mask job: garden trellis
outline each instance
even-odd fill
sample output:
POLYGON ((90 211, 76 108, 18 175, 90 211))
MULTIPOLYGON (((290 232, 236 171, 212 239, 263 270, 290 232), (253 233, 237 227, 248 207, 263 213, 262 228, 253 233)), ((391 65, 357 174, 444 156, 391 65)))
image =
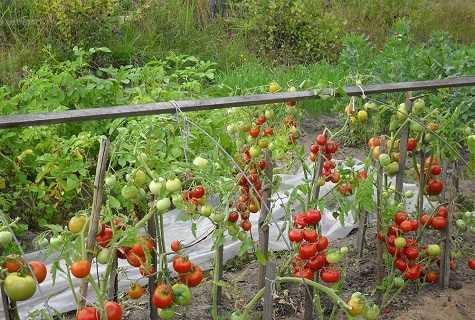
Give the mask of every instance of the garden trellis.
MULTIPOLYGON (((412 92, 438 89, 443 88, 453 88, 475 85, 475 77, 458 77, 441 80, 406 82, 372 85, 362 85, 346 87, 341 90, 331 89, 319 89, 304 91, 217 98, 163 102, 144 104, 72 110, 60 112, 38 113, 0 117, 0 129, 5 129, 29 126, 37 126, 63 123, 165 114, 172 114, 183 112, 201 111, 234 107, 254 106, 274 103, 312 99, 317 99, 321 97, 360 97, 365 98, 370 95, 386 93, 405 92, 407 104, 411 106, 413 99, 412 92)), ((90 221, 98 221, 102 199, 102 188, 105 172, 104 164, 107 160, 107 141, 102 142, 96 175, 93 211, 94 218, 90 221)), ((271 273, 264 267, 259 268, 259 286, 261 294, 266 298, 265 304, 266 319, 270 319, 269 312, 272 312, 271 302, 272 296, 269 291, 275 281, 280 278, 275 275, 273 262, 269 261, 271 273), (264 296, 264 286, 266 292, 264 296)), ((264 188, 265 191, 262 198, 261 217, 259 224, 259 245, 267 258, 268 248, 267 214, 272 214, 269 210, 270 189, 264 188)), ((450 227, 445 231, 441 271, 441 283, 444 288, 448 287, 449 271, 449 266, 450 227)), ((400 147, 401 155, 400 170, 396 178, 396 189, 401 192, 406 156, 406 143, 401 143, 400 147)), ((307 294, 306 299, 304 320, 313 319, 313 294, 307 294)), ((88 247, 93 247, 97 230, 91 224, 88 237, 88 247)), ((449 213, 449 223, 452 215, 454 197, 452 188, 448 193, 449 213)), ((222 253, 217 249, 218 263, 217 269, 222 271, 222 253)), ((365 223, 361 223, 359 231, 363 236, 358 237, 360 243, 364 241, 364 231, 365 223)), ((401 141, 407 141, 407 128, 403 128, 400 133, 401 141)), ((316 170, 316 176, 320 176, 322 160, 320 156, 316 170)), ((378 189, 377 202, 380 197, 380 177, 382 169, 378 175, 378 189)), ((267 180, 272 181, 272 170, 266 170, 267 180)), ((5 295, 3 300, 5 313, 9 313, 7 305, 11 302, 5 301, 5 295)), ((216 302, 220 301, 220 291, 217 287, 216 294, 216 302)), ((378 259, 382 260, 382 248, 378 248, 378 259)), ((308 292, 319 290, 318 286, 313 286, 308 292)), ((156 320, 157 314, 151 311, 151 318, 156 320)), ((418 210, 420 216, 422 207, 420 198, 418 210)), ((311 193, 318 197, 318 188, 311 193)), ((153 232, 154 227, 149 225, 149 231, 153 232)), ((112 289, 111 298, 117 295, 112 289)), ((6 315, 6 319, 10 319, 11 315, 6 315)), ((112 288, 117 285, 111 282, 112 288)), ((422 156, 420 164, 424 164, 422 156)), ((222 275, 218 271, 218 278, 222 275)), ((154 283, 152 278, 149 283, 154 283)), ((378 220, 381 214, 377 214, 378 220)))

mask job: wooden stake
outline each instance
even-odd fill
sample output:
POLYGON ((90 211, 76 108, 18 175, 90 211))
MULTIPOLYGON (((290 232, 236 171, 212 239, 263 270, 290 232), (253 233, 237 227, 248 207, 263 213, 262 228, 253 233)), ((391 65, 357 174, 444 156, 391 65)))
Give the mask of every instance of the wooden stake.
POLYGON ((425 159, 424 138, 424 134, 422 137, 420 152, 419 173, 419 182, 418 195, 417 214, 418 221, 420 221, 420 218, 423 212, 424 200, 425 176, 425 159))
POLYGON ((356 241, 357 254, 360 259, 361 257, 362 259, 365 240, 365 236, 367 227, 367 211, 365 210, 361 210, 359 211, 358 222, 358 231, 356 241))
MULTIPOLYGON (((147 224, 147 231, 149 235, 152 239, 153 245, 153 250, 151 253, 151 262, 150 260, 152 270, 158 270, 157 261, 157 248, 156 239, 157 235, 156 222, 156 213, 154 213, 150 219, 147 224)), ((152 302, 153 292, 153 288, 155 287, 157 279, 156 273, 148 278, 148 285, 150 294, 149 298, 150 314, 150 320, 157 320, 158 316, 157 307, 156 309, 152 302)))
MULTIPOLYGON (((218 275, 217 276, 220 282, 223 278, 224 263, 223 260, 224 250, 223 245, 218 246, 217 255, 217 263, 219 264, 219 268, 217 271, 218 275)), ((218 306, 222 304, 222 289, 221 285, 218 285, 216 289, 217 291, 217 298, 216 296, 217 304, 218 306)))
POLYGON ((117 271, 118 265, 118 259, 116 253, 113 253, 112 262, 111 272, 110 275, 108 289, 108 300, 113 301, 117 301, 118 297, 118 275, 117 271))
MULTIPOLYGON (((384 268, 385 270, 383 255, 384 250, 383 243, 378 237, 378 236, 382 231, 383 201, 382 202, 383 184, 383 167, 376 160, 376 166, 378 170, 377 174, 376 187, 377 194, 376 197, 376 230, 377 234, 376 243, 376 257, 377 261, 376 268, 376 278, 378 287, 382 284, 384 279, 385 273, 384 268)), ((382 302, 383 295, 381 290, 377 290, 376 297, 376 301, 379 306, 382 302)))
MULTIPOLYGON (((273 214, 270 210, 271 204, 272 189, 273 179, 273 173, 272 154, 269 150, 265 150, 265 160, 267 164, 265 171, 265 175, 266 179, 264 189, 262 194, 260 211, 260 215, 258 224, 259 240, 259 248, 264 256, 267 261, 268 256, 269 236, 269 221, 268 223, 269 215, 273 214)), ((259 263, 258 283, 258 290, 264 287, 265 283, 266 265, 260 264, 259 263)))
MULTIPOLYGON (((409 135, 409 122, 405 124, 405 125, 401 132, 399 148, 399 170, 396 176, 396 184, 395 201, 397 202, 401 200, 402 198, 403 185, 405 173, 407 156, 407 146, 409 135)), ((412 110, 413 101, 412 100, 412 92, 408 91, 406 95, 406 102, 405 102, 408 114, 410 114, 412 110)))
POLYGON ((442 253, 440 267, 440 278, 439 276, 440 286, 444 289, 448 289, 449 285, 450 277, 450 266, 451 244, 452 226, 453 214, 455 209, 456 187, 456 166, 454 166, 451 172, 448 173, 448 178, 447 180, 449 188, 448 193, 448 210, 447 227, 443 230, 442 234, 441 243, 442 253))
MULTIPOLYGON (((96 238, 103 201, 103 192, 104 178, 106 173, 109 148, 110 143, 107 138, 103 137, 101 140, 94 184, 94 189, 92 209, 91 216, 89 220, 89 230, 86 244, 87 260, 91 262, 93 257, 93 251, 96 244, 96 238)), ((85 306, 88 284, 87 279, 82 279, 80 286, 80 302, 78 307, 80 308, 85 306)))
POLYGON ((264 299, 263 316, 263 320, 273 320, 273 292, 274 284, 276 276, 276 266, 275 261, 268 261, 266 264, 266 271, 265 286, 264 299))

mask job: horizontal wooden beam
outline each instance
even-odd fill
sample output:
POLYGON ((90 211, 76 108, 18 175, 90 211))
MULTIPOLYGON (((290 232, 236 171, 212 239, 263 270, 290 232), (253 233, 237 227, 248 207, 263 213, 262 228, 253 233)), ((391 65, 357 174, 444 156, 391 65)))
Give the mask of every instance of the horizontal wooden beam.
MULTIPOLYGON (((323 95, 330 95, 334 93, 330 90, 319 91, 315 90, 307 90, 309 91, 289 92, 217 98, 196 100, 173 101, 144 104, 71 110, 60 112, 36 113, 15 115, 0 117, 0 129, 29 126, 34 126, 92 120, 97 120, 149 115, 168 114, 177 112, 177 106, 182 112, 198 111, 214 109, 260 105, 290 101, 296 101, 308 99, 315 99, 323 95)), ((475 77, 461 77, 441 80, 393 83, 374 85, 345 87, 344 91, 347 96, 358 96, 389 92, 418 91, 448 87, 475 86, 475 77)))

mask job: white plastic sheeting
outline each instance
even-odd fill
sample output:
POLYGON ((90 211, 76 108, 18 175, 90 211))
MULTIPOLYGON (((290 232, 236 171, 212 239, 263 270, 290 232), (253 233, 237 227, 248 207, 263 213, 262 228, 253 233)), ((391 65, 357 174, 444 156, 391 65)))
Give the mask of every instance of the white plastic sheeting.
MULTIPOLYGON (((21 319, 27 319, 30 312, 46 307, 46 301, 48 306, 62 313, 75 310, 76 306, 71 291, 68 287, 66 278, 62 273, 58 273, 54 287, 50 273, 40 286, 40 290, 29 300, 17 303, 21 319)), ((303 181, 303 174, 301 170, 296 175, 281 175, 282 183, 279 191, 272 196, 275 201, 273 212, 273 222, 270 228, 270 250, 287 250, 287 246, 282 237, 278 240, 279 230, 278 225, 281 229, 285 222, 281 221, 284 215, 284 211, 281 206, 286 204, 288 200, 287 194, 294 188, 303 181)), ((179 220, 181 212, 175 210, 164 214, 166 245, 168 249, 172 239, 178 239, 186 243, 193 242, 194 238, 191 231, 191 223, 179 220)), ((344 227, 335 219, 329 211, 325 211, 321 221, 322 233, 331 240, 346 237, 354 227, 352 215, 348 213, 344 227)), ((188 249, 187 253, 192 261, 205 269, 210 269, 214 252, 211 251, 212 240, 209 236, 207 239, 188 249)), ((131 267, 126 260, 119 260, 120 275, 119 284, 119 290, 126 290, 130 284, 130 280, 141 278, 137 268, 131 267)), ((239 252, 240 242, 227 238, 224 245, 224 260, 226 261, 236 256, 239 252)), ((211 230, 212 224, 206 219, 202 219, 197 222, 198 238, 211 230)), ((258 214, 252 214, 250 218, 252 225, 252 232, 254 240, 258 238, 258 214)), ((26 260, 42 259, 42 252, 37 252, 26 255, 26 260)), ((92 272, 96 277, 96 267, 99 273, 103 272, 104 266, 93 263, 92 272)), ((92 289, 89 289, 87 300, 94 303, 95 299, 92 289)), ((333 185, 329 182, 321 190, 322 194, 328 192, 333 185)), ((416 191, 416 185, 405 185, 403 189, 416 191)), ((409 210, 415 206, 415 198, 407 204, 409 210)), ((73 280, 77 290, 79 284, 79 280, 73 280)), ((3 312, 0 312, 0 319, 4 318, 3 312)), ((48 271, 52 265, 48 263, 48 271)))

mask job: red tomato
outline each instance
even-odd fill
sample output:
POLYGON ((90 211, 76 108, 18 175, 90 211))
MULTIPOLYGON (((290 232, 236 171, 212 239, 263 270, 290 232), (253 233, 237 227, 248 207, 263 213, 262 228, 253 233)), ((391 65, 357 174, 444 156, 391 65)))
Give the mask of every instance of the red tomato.
POLYGON ((118 248, 116 252, 118 258, 121 259, 127 259, 127 254, 130 249, 129 247, 120 247, 122 248, 118 248))
POLYGON ((368 142, 368 146, 371 148, 376 148, 374 147, 380 146, 381 142, 380 138, 376 137, 371 137, 373 138, 370 138, 368 142))
POLYGON ((145 289, 139 284, 137 283, 133 283, 129 289, 128 292, 129 297, 133 299, 138 299, 145 293, 145 289))
POLYGON ((446 207, 439 207, 437 214, 437 216, 441 216, 445 218, 448 218, 448 208, 446 207))
POLYGON ((473 258, 468 261, 468 265, 470 269, 475 270, 475 258, 473 258))
POLYGON ((337 149, 338 149, 338 145, 333 141, 328 141, 325 147, 325 153, 329 154, 333 154, 336 153, 337 149))
POLYGON ((314 274, 312 270, 308 268, 305 268, 301 270, 296 270, 298 271, 294 272, 294 277, 301 278, 305 278, 310 280, 314 280, 314 274))
POLYGON ((264 134, 266 136, 272 136, 273 134, 273 128, 271 127, 267 127, 266 129, 265 127, 264 134))
POLYGON ((82 261, 73 262, 70 268, 71 273, 77 278, 84 278, 88 276, 90 274, 91 264, 88 260, 80 260, 82 261))
POLYGON ((267 161, 265 160, 260 160, 258 164, 260 170, 264 170, 267 166, 267 161))
POLYGON ((426 188, 427 193, 430 195, 436 195, 440 194, 443 190, 443 184, 440 180, 436 179, 432 179, 428 181, 426 188))
POLYGON ((178 273, 186 273, 192 270, 192 263, 185 257, 178 255, 173 258, 173 266, 174 270, 178 273))
POLYGON ((421 266, 417 264, 416 265, 410 266, 407 268, 403 275, 405 279, 415 281, 413 280, 417 280, 421 275, 421 266))
POLYGON ((131 251, 130 250, 127 254, 127 260, 130 265, 134 267, 140 267, 144 259, 135 253, 131 251))
POLYGON ((324 161, 323 165, 323 169, 328 171, 332 169, 332 167, 331 162, 327 160, 328 161, 324 161))
POLYGON ((147 277, 151 276, 151 275, 155 274, 156 270, 155 269, 152 265, 145 263, 146 264, 141 264, 139 268, 139 271, 142 276, 147 277))
POLYGON ((22 262, 20 257, 15 255, 11 255, 13 256, 7 256, 3 265, 3 269, 4 268, 10 273, 18 272, 21 268, 23 263, 22 262))
POLYGON ((173 240, 171 243, 171 250, 175 252, 178 252, 181 248, 182 246, 180 241, 178 240, 173 240))
POLYGON ((388 245, 393 246, 395 245, 395 241, 396 237, 395 235, 388 235, 386 239, 386 240, 388 244, 388 245))
POLYGON ((381 241, 385 241, 385 237, 383 233, 382 232, 378 232, 377 237, 377 239, 381 241))
POLYGON ((399 270, 402 272, 403 272, 407 269, 407 265, 405 261, 403 259, 399 258, 397 258, 394 263, 394 266, 399 270))
POLYGON ((237 222, 237 221, 239 218, 239 213, 235 211, 233 211, 229 213, 228 217, 228 221, 233 223, 237 222))
POLYGON ((35 275, 36 279, 38 283, 42 283, 45 279, 47 274, 47 269, 44 263, 40 261, 31 261, 30 264, 30 266, 32 270, 35 275))
POLYGON ((425 213, 421 215, 420 220, 420 221, 423 226, 427 226, 428 225, 430 226, 432 221, 431 217, 426 213, 425 213))
POLYGON ((103 247, 107 247, 111 240, 113 236, 113 232, 112 228, 108 227, 109 226, 101 225, 103 226, 101 232, 97 235, 96 236, 96 241, 99 246, 103 247))
POLYGON ((184 283, 190 287, 195 287, 200 284, 203 279, 203 270, 198 266, 194 266, 191 272, 184 274, 180 275, 180 281, 184 283))
POLYGON ((251 230, 252 226, 251 222, 248 220, 243 220, 240 225, 243 230, 247 232, 247 231, 251 230))
POLYGON ((419 255, 419 250, 415 247, 406 247, 404 250, 404 254, 406 255, 408 259, 415 260, 419 255))
POLYGON ((436 175, 436 176, 441 174, 442 170, 442 168, 438 165, 432 165, 431 167, 431 171, 432 175, 436 175))
POLYGON ((410 220, 411 226, 411 231, 417 231, 417 230, 419 226, 419 224, 417 220, 413 219, 414 220, 410 220))
POLYGON ((293 219, 294 220, 294 224, 299 225, 297 226, 303 227, 307 226, 306 215, 305 213, 300 213, 296 215, 295 215, 293 219))
POLYGON ((303 259, 308 259, 315 255, 317 252, 317 244, 315 243, 305 243, 301 245, 299 251, 300 257, 303 259))
POLYGON ((97 311, 94 307, 85 307, 78 311, 76 316, 76 320, 99 320, 99 315, 97 311))
POLYGON ((400 211, 401 212, 397 212, 394 217, 394 220, 397 225, 399 225, 404 221, 408 219, 408 214, 406 212, 400 211))
POLYGON ((122 317, 122 310, 121 306, 117 303, 113 301, 107 301, 104 305, 104 310, 106 314, 107 318, 107 320, 120 320, 122 317))
POLYGON ((260 126, 264 124, 266 121, 267 120, 265 116, 263 115, 262 115, 258 117, 255 122, 256 124, 256 125, 260 126))
POLYGON ((317 209, 309 209, 306 214, 305 219, 305 221, 307 224, 314 225, 320 222, 321 218, 321 212, 317 209))
POLYGON ((326 269, 320 273, 320 276, 321 280, 327 283, 333 283, 338 282, 340 278, 340 274, 338 271, 329 269, 326 269))
POLYGON ((325 135, 324 134, 321 134, 317 135, 316 139, 316 143, 319 145, 324 146, 326 144, 327 140, 325 135))
POLYGON ((340 173, 339 172, 335 172, 331 174, 330 177, 329 176, 331 182, 336 184, 337 183, 340 181, 341 177, 340 173))
POLYGON ((310 151, 315 154, 318 154, 319 150, 319 146, 316 144, 312 144, 310 147, 310 151))
POLYGON ((440 230, 444 229, 447 225, 447 220, 445 217, 439 216, 437 216, 432 218, 431 224, 434 229, 440 230))
POLYGON ((407 142, 407 151, 412 151, 416 149, 417 145, 417 140, 414 138, 409 138, 407 142))
POLYGON ((401 222, 399 226, 401 230, 405 233, 409 232, 413 230, 413 227, 411 221, 407 220, 405 220, 401 222))
POLYGON ((191 196, 194 198, 200 198, 204 196, 205 192, 205 188, 202 186, 197 186, 191 190, 191 196))
POLYGON ((317 242, 317 250, 319 251, 323 251, 327 249, 329 242, 327 237, 320 235, 320 236, 317 242))
POLYGON ((327 263, 326 258, 324 254, 320 254, 313 257, 308 261, 307 266, 309 268, 312 270, 317 271, 324 267, 327 263))
POLYGON ((318 238, 318 235, 315 229, 305 229, 303 232, 303 237, 306 241, 311 242, 316 242, 318 238))
POLYGON ((433 271, 429 271, 426 275, 425 280, 429 283, 437 283, 439 278, 437 273, 433 271))
POLYGON ((152 304, 154 304, 157 308, 164 309, 170 306, 173 302, 173 291, 171 287, 169 285, 165 284, 158 284, 155 289, 152 296, 152 304))
POLYGON ((293 229, 289 231, 289 240, 292 242, 301 242, 303 239, 303 231, 300 229, 293 229))
POLYGON ((249 135, 254 138, 258 137, 260 132, 260 131, 259 127, 255 127, 253 128, 249 131, 249 135))

